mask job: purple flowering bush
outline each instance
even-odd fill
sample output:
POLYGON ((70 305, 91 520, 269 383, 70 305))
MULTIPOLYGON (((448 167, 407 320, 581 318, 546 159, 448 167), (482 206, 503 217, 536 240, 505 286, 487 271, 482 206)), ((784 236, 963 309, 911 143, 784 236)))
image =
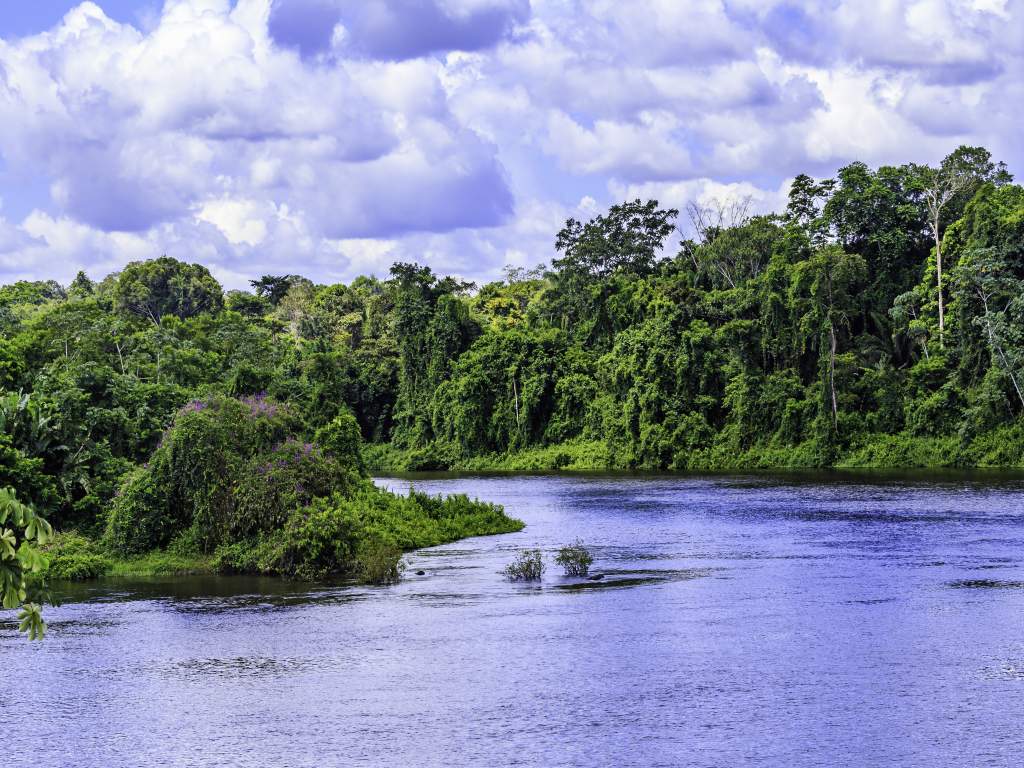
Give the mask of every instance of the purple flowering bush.
POLYGON ((335 458, 312 443, 290 440, 254 458, 247 464, 240 476, 234 495, 234 503, 228 531, 232 538, 241 538, 278 529, 284 525, 292 511, 308 506, 314 499, 342 491, 359 480, 359 476, 342 467, 335 458))
POLYGON ((138 554, 162 547, 191 526, 198 547, 210 552, 224 539, 233 514, 235 488, 244 468, 257 456, 288 440, 302 425, 285 407, 260 401, 251 402, 218 396, 189 402, 178 411, 148 463, 130 474, 114 500, 108 518, 105 539, 114 551, 123 554, 138 554))

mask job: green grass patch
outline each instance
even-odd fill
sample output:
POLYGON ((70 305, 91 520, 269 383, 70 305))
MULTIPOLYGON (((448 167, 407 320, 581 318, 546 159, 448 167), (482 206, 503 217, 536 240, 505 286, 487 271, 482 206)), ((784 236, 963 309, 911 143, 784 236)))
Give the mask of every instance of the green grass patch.
POLYGON ((960 440, 954 436, 940 437, 923 437, 902 434, 898 435, 871 435, 864 444, 854 450, 839 461, 836 466, 842 468, 899 469, 906 468, 940 468, 960 466, 961 448, 960 440))
POLYGON ((155 551, 136 557, 113 560, 112 566, 106 575, 123 577, 154 576, 179 576, 213 574, 215 570, 212 556, 198 554, 188 555, 163 551, 155 551))

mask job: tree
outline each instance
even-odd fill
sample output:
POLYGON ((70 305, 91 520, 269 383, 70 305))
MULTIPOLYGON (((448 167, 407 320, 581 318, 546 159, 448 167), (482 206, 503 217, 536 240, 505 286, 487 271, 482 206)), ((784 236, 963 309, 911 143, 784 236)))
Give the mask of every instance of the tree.
POLYGON ((0 492, 0 600, 4 609, 20 609, 18 617, 20 631, 27 633, 30 639, 42 639, 46 629, 39 604, 35 601, 38 591, 29 581, 29 574, 41 574, 47 568, 47 561, 39 548, 47 543, 52 535, 52 527, 30 507, 21 503, 12 488, 2 488, 0 492))
POLYGON ((822 220, 823 207, 830 198, 835 186, 835 180, 829 179, 818 181, 805 174, 798 174, 790 187, 786 211, 783 217, 784 221, 805 231, 810 241, 817 245, 825 244, 825 226, 822 220))
POLYGON ((1004 163, 994 163, 989 152, 981 147, 960 146, 943 160, 939 167, 913 166, 927 205, 928 221, 935 248, 939 331, 940 346, 944 345, 945 319, 945 304, 943 294, 943 270, 942 233, 945 220, 952 217, 946 215, 948 209, 957 205, 962 206, 981 184, 988 182, 999 184, 1009 183, 1012 179, 1004 163))
POLYGON ((734 289, 749 280, 757 277, 767 266, 777 243, 782 239, 783 231, 778 225, 777 216, 757 216, 740 220, 727 227, 704 230, 703 242, 692 251, 692 259, 698 270, 715 287, 734 289))
POLYGON ((276 307, 287 294, 290 288, 296 283, 304 279, 297 275, 286 275, 280 276, 266 275, 258 280, 249 281, 257 295, 267 300, 276 307))
POLYGON ((141 316, 158 326, 165 315, 175 315, 183 320, 206 312, 217 312, 223 307, 223 293, 220 285, 205 267, 197 264, 188 264, 164 256, 153 260, 129 263, 119 277, 115 293, 115 304, 118 310, 141 316))
POLYGON ((443 359, 444 355, 454 356, 461 352, 475 331, 460 297, 471 288, 473 284, 458 281, 450 277, 438 279, 429 267, 406 263, 392 265, 389 285, 394 296, 393 327, 400 358, 398 395, 396 401, 396 438, 408 447, 421 445, 432 438, 429 413, 429 400, 447 371, 448 361, 443 359))
POLYGON ((820 249, 808 260, 799 264, 794 276, 793 297, 801 316, 800 321, 805 338, 812 343, 818 342, 820 348, 827 348, 827 357, 819 355, 824 368, 828 404, 834 429, 838 431, 839 413, 836 376, 836 364, 840 331, 849 327, 851 311, 856 305, 857 296, 856 291, 867 275, 865 262, 859 255, 847 253, 835 245, 820 249))
POLYGON ((653 271, 657 257, 666 239, 674 230, 674 222, 680 211, 673 209, 660 209, 657 200, 650 200, 645 203, 638 199, 610 207, 608 215, 598 215, 585 224, 570 217, 556 237, 555 249, 565 255, 552 261, 553 269, 560 272, 573 272, 599 279, 606 278, 619 270, 639 277, 653 271))
POLYGON ((75 298, 83 298, 93 295, 95 291, 95 283, 88 277, 84 271, 79 271, 67 291, 68 296, 75 298))
POLYGON ((1018 399, 1024 409, 1024 314, 1024 281, 1014 275, 1004 254, 996 247, 976 250, 966 255, 956 274, 981 302, 982 314, 974 318, 974 323, 984 331, 993 360, 1009 378, 1018 399))
POLYGON ((270 302, 264 297, 243 291, 233 290, 227 293, 225 299, 225 306, 228 310, 237 312, 250 318, 257 319, 264 317, 270 309, 270 302))

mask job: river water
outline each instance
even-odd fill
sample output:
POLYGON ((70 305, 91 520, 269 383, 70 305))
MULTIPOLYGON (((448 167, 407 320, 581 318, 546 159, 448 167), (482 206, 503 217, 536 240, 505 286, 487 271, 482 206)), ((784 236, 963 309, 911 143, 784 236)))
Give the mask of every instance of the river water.
POLYGON ((9 620, 0 626, 0 715, 6 766, 408 766, 1018 766, 1024 748, 1024 481, 1003 476, 937 478, 516 476, 391 478, 377 481, 398 490, 465 493, 501 504, 528 524, 520 534, 468 540, 408 555, 407 579, 393 587, 318 586, 236 577, 102 582, 64 589, 64 604, 47 610, 50 632, 40 645, 21 640, 9 620), (564 578, 552 561, 555 548, 579 538, 592 549, 600 582, 564 578), (498 572, 525 546, 546 551, 549 568, 541 585, 508 584, 498 572))

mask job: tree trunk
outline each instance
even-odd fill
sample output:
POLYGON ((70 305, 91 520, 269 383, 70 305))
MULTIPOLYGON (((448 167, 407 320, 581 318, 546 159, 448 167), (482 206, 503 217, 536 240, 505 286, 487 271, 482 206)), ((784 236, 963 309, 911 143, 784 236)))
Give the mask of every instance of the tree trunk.
POLYGON ((936 216, 933 226, 933 233, 935 242, 936 254, 937 276, 938 311, 940 348, 944 348, 944 305, 942 275, 942 261, 941 242, 938 224, 938 217, 936 216))
POLYGON ((513 384, 516 419, 517 425, 517 429, 521 428, 520 427, 520 414, 518 393, 516 384, 515 375, 513 374, 512 382, 513 384))
POLYGON ((831 401, 833 413, 834 428, 838 433, 838 412, 836 391, 835 384, 835 360, 837 343, 834 326, 830 318, 829 324, 830 344, 829 373, 831 401))

